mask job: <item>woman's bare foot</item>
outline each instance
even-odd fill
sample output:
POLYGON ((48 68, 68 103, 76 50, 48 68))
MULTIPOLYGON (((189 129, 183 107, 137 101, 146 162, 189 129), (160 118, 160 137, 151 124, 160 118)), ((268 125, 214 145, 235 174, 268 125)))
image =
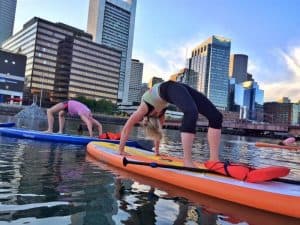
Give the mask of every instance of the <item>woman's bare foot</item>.
POLYGON ((124 156, 132 156, 130 154, 124 151, 118 153, 121 155, 124 156))
POLYGON ((187 167, 196 168, 196 166, 193 162, 189 161, 184 161, 184 166, 187 167))

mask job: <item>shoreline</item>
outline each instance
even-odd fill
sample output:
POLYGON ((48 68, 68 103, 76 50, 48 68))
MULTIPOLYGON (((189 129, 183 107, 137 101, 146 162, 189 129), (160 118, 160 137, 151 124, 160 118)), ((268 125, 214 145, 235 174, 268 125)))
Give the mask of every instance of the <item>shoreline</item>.
MULTIPOLYGON (((280 139, 284 138, 285 134, 283 133, 277 134, 269 132, 270 133, 264 132, 262 132, 258 130, 244 130, 238 129, 222 128, 222 133, 225 134, 243 136, 264 137, 276 139, 280 139)), ((102 123, 113 124, 123 126, 126 122, 128 118, 129 117, 123 117, 114 115, 110 115, 93 113, 94 118, 101 122, 102 123)), ((22 110, 30 106, 28 106, 0 104, 0 115, 5 116, 14 116, 22 110)), ((162 128, 164 129, 179 130, 180 126, 174 125, 166 125, 162 128)), ((205 126, 198 126, 197 128, 197 132, 207 132, 207 127, 205 126)), ((78 117, 66 116, 67 121, 68 120, 80 120, 78 117)), ((42 109, 45 113, 46 115, 46 108, 42 108, 42 109)), ((180 120, 174 120, 172 121, 180 122, 180 120)))

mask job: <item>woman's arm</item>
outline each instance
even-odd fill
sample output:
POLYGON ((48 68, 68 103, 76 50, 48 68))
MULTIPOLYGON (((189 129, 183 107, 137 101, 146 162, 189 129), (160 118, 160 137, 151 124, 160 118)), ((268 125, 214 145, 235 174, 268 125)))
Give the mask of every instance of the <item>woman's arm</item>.
POLYGON ((86 115, 80 115, 81 120, 87 125, 88 130, 90 137, 93 137, 92 121, 93 120, 89 119, 86 115))
POLYGON ((102 132, 102 127, 101 123, 94 118, 92 118, 93 123, 97 126, 98 130, 98 135, 100 136, 101 135, 103 131, 102 132))
MULTIPOLYGON (((159 150, 160 144, 160 140, 154 140, 155 153, 157 156, 160 155, 159 150)), ((165 114, 164 114, 160 116, 159 119, 160 126, 163 127, 163 125, 165 121, 165 114)))
POLYGON ((147 113, 148 109, 146 104, 142 102, 138 108, 129 118, 123 128, 121 133, 121 137, 119 147, 119 152, 122 156, 124 153, 124 148, 125 146, 132 129, 134 126, 136 124, 143 119, 143 118, 147 113))

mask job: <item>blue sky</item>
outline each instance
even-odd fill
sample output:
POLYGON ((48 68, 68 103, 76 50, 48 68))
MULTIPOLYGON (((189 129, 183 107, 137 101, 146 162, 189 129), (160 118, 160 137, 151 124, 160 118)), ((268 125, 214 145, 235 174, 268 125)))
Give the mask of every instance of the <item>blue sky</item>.
MULTIPOLYGON (((232 39, 231 53, 240 53, 249 55, 248 71, 253 74, 254 78, 265 92, 265 101, 275 100, 284 96, 290 97, 294 102, 300 100, 300 2, 296 0, 200 0, 138 0, 136 14, 136 19, 133 52, 133 57, 141 60, 144 64, 144 72, 143 81, 147 82, 152 76, 159 76, 165 79, 184 66, 186 58, 194 47, 212 35, 218 35, 232 39)), ((22 25, 32 17, 37 16, 55 22, 63 22, 81 29, 86 30, 89 0, 18 0, 15 24, 15 31, 21 30, 22 25)))

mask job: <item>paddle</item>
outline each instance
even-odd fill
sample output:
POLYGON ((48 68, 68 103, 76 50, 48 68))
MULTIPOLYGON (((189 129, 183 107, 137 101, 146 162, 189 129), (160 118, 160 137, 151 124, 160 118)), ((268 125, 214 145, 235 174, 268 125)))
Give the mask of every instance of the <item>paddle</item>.
MULTIPOLYGON (((126 165, 131 164, 147 166, 154 168, 166 168, 173 169, 184 170, 194 172, 204 173, 217 174, 222 176, 226 176, 215 171, 207 169, 197 168, 188 167, 180 166, 173 165, 161 164, 154 162, 150 162, 137 161, 129 160, 125 157, 123 157, 123 166, 128 166, 126 165)), ((281 178, 274 178, 276 179, 272 179, 272 181, 282 182, 283 183, 287 183, 291 184, 300 185, 300 181, 281 178)))

